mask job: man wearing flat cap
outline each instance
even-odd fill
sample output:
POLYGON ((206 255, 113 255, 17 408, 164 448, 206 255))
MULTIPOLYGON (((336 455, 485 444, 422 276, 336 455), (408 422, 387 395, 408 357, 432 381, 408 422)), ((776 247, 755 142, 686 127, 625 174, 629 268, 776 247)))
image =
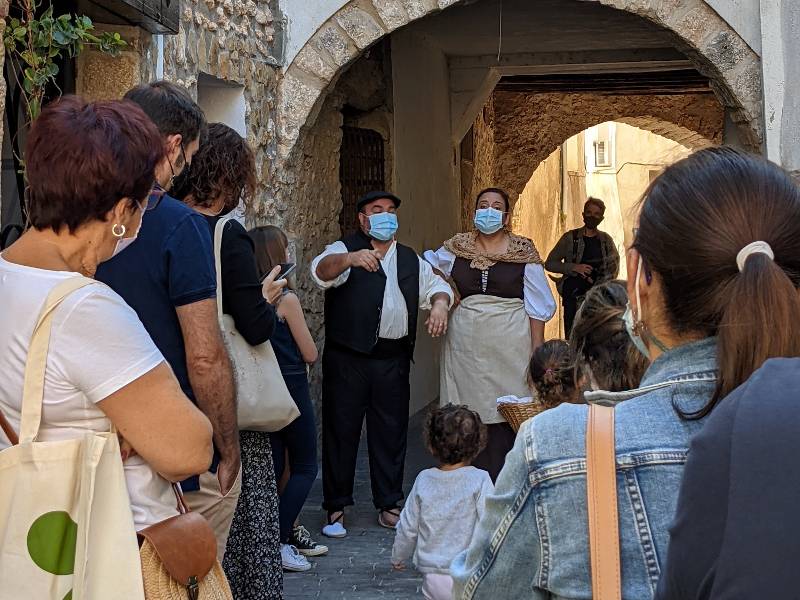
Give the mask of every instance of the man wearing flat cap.
POLYGON ((430 335, 437 338, 446 332, 449 308, 452 302, 452 290, 414 250, 395 241, 398 223, 396 212, 402 201, 391 193, 376 190, 361 198, 357 204, 360 231, 328 246, 311 264, 311 274, 318 286, 325 290, 325 347, 323 357, 323 397, 322 404, 323 436, 322 453, 324 508, 328 513, 328 524, 322 530, 328 537, 344 537, 347 533, 343 523, 344 508, 353 504, 353 489, 357 454, 363 421, 366 416, 371 483, 374 505, 379 511, 378 521, 383 527, 394 528, 398 519, 402 490, 410 398, 409 369, 414 349, 419 309, 431 309, 426 324, 430 335))

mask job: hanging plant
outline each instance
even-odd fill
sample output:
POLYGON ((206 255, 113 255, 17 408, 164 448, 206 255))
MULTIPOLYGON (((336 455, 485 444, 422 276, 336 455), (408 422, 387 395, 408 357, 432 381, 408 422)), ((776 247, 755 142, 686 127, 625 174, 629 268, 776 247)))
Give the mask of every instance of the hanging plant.
POLYGON ((59 72, 58 60, 64 58, 75 58, 85 47, 94 47, 105 53, 116 56, 127 45, 119 33, 103 32, 93 33, 94 25, 88 16, 65 14, 54 17, 52 3, 37 17, 41 4, 40 0, 15 0, 22 18, 7 17, 4 33, 6 60, 12 62, 8 71, 13 74, 22 90, 28 124, 37 118, 41 110, 47 86, 52 84, 57 90, 56 77, 59 72))

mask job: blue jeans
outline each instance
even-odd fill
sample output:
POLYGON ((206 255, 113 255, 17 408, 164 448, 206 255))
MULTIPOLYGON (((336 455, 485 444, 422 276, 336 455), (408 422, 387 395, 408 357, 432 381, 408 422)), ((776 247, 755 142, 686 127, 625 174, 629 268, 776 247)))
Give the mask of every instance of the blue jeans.
POLYGON ((293 526, 309 494, 317 475, 317 434, 313 406, 311 401, 308 381, 306 373, 299 374, 284 374, 285 383, 300 412, 300 416, 281 431, 270 434, 276 480, 280 482, 285 466, 286 451, 288 450, 288 460, 290 471, 290 478, 280 498, 279 514, 281 543, 288 543, 291 537, 293 526))

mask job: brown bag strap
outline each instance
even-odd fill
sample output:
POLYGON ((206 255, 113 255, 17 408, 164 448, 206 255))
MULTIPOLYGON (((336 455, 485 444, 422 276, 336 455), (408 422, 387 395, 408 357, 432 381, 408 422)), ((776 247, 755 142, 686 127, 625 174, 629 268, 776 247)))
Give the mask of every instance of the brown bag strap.
POLYGON ((16 433, 13 429, 3 413, 0 410, 0 429, 1 429, 12 446, 17 445, 19 441, 16 433))
POLYGON ((594 600, 621 600, 621 580, 615 449, 614 408, 590 404, 586 438, 587 482, 587 503, 588 509, 592 588, 592 596, 594 600))

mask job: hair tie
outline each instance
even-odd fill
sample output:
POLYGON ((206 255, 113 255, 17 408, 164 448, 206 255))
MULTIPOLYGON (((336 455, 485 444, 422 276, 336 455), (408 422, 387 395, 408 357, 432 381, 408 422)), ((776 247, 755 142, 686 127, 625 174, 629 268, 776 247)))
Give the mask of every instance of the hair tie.
POLYGON ((555 371, 551 368, 547 368, 545 371, 545 375, 552 375, 554 372, 555 371))
POLYGON ((754 254, 764 254, 768 256, 770 260, 774 260, 774 254, 769 244, 763 241, 755 241, 742 248, 737 255, 736 260, 737 265, 740 272, 743 272, 747 259, 754 254))

